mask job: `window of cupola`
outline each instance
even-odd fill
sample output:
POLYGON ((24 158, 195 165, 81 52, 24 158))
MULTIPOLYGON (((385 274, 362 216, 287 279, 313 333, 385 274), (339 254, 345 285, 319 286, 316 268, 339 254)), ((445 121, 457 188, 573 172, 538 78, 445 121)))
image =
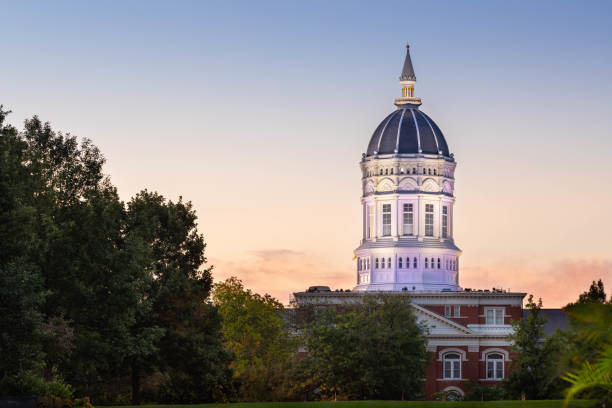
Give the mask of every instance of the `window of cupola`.
POLYGON ((390 236, 391 234, 391 204, 383 204, 382 215, 383 232, 383 236, 390 236))
POLYGON ((413 235, 413 203, 404 203, 403 206, 403 235, 408 236, 413 235))
POLYGON ((433 237, 434 223, 434 208, 433 204, 426 204, 425 207, 425 236, 432 237, 433 237))

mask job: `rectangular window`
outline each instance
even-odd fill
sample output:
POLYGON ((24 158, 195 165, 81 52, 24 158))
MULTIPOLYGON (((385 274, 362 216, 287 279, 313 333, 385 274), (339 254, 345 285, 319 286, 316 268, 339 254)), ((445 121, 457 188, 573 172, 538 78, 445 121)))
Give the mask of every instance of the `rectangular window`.
POLYGON ((444 314, 446 317, 450 317, 451 315, 451 306, 449 305, 445 305, 445 310, 444 314))
POLYGON ((454 317, 459 317, 460 315, 460 306, 456 305, 453 308, 453 313, 454 317))
POLYGON ((403 268, 403 261, 402 257, 399 257, 399 262, 398 266, 400 270, 401 269, 403 268))
POLYGON ((390 236, 391 234, 391 204, 383 204, 382 214, 383 232, 383 236, 390 236))
POLYGON ((444 359, 444 366, 443 379, 461 379, 460 366, 461 361, 457 358, 458 359, 444 359))
POLYGON ((433 237, 434 213, 434 208, 433 204, 426 204, 425 209, 425 236, 433 237))
POLYGON ((486 360, 486 375, 487 379, 502 380, 504 377, 504 355, 497 353, 487 355, 486 360))
POLYGON ((366 207, 368 208, 368 234, 367 234, 369 238, 374 238, 375 236, 375 215, 374 206, 369 205, 371 206, 366 207))
POLYGON ((448 207, 443 205, 442 210, 442 238, 447 238, 448 234, 448 207))
POLYGON ((504 323, 504 309, 502 308, 488 308, 485 313, 486 317, 486 324, 489 325, 503 325, 504 323))
POLYGON ((413 235, 413 204, 404 204, 403 207, 403 235, 404 235, 408 236, 413 235))

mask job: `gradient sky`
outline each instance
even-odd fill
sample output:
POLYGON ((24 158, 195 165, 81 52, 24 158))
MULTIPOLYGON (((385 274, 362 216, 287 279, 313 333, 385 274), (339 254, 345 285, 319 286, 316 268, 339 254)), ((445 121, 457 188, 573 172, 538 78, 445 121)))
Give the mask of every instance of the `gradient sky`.
POLYGON ((545 307, 557 307, 575 299, 595 279, 601 278, 612 293, 612 109, 612 41, 612 2, 518 1, 463 2, 219 1, 34 2, 0 0, 0 103, 13 111, 8 120, 18 126, 34 113, 51 122, 54 128, 92 139, 108 159, 105 168, 125 201, 142 188, 154 189, 174 200, 180 195, 194 203, 208 244, 207 254, 217 280, 236 275, 257 292, 269 292, 285 303, 290 293, 318 283, 344 289, 354 286, 353 249, 359 244, 361 229, 359 160, 375 127, 394 108, 392 99, 400 95, 397 79, 403 62, 405 42, 409 42, 418 82, 414 94, 423 98, 423 108, 440 126, 458 163, 456 174, 455 241, 462 250, 460 282, 464 287, 502 287, 542 296, 545 307))

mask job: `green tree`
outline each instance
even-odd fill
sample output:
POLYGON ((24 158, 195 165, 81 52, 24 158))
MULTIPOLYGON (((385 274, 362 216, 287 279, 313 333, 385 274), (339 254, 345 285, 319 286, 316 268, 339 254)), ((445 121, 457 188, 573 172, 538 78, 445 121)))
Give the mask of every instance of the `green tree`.
POLYGON ((39 237, 35 234, 36 210, 31 204, 31 190, 38 184, 38 180, 22 164, 27 156, 27 145, 20 137, 16 128, 5 123, 8 111, 4 111, 0 104, 0 328, 0 380, 6 376, 15 376, 26 371, 42 368, 43 315, 42 310, 45 294, 42 275, 38 266, 32 259, 32 249, 39 245, 39 237))
MULTIPOLYGON (((593 281, 588 291, 586 291, 579 295, 578 303, 606 303, 606 293, 605 293, 603 281, 600 278, 597 282, 593 281)), ((611 298, 609 303, 612 303, 612 298, 611 298)))
MULTIPOLYGON (((80 144, 75 137, 54 131, 36 117, 26 121, 24 130, 20 132, 9 126, 2 125, 0 175, 1 237, 0 264, 3 294, 2 305, 13 309, 1 314, 6 321, 3 332, 3 359, 7 364, 7 370, 33 370, 34 375, 44 375, 50 381, 58 371, 72 382, 84 386, 78 391, 89 392, 87 385, 116 373, 129 340, 126 329, 133 319, 133 311, 142 296, 134 290, 139 269, 133 256, 126 250, 122 235, 123 206, 109 180, 100 172, 105 159, 87 139, 80 144), (22 315, 15 319, 17 310, 22 315)), ((4 111, 0 116, 4 122, 4 111)))
POLYGON ((423 328, 419 326, 406 297, 398 295, 381 295, 377 296, 364 296, 359 303, 352 305, 345 305, 340 309, 329 309, 315 310, 312 319, 303 331, 308 356, 303 362, 322 390, 329 395, 335 394, 354 399, 415 399, 423 395, 423 381, 428 354, 426 350, 426 339, 423 328))
POLYGON ((541 299, 536 303, 530 294, 526 307, 529 315, 513 323, 514 331, 510 338, 513 344, 511 349, 515 355, 511 364, 511 374, 504 380, 503 387, 510 398, 517 399, 524 395, 528 399, 548 399, 560 397, 563 385, 560 379, 561 373, 558 363, 561 353, 565 347, 562 335, 558 331, 546 339, 543 326, 546 322, 546 317, 541 314, 542 303, 541 299))
POLYGON ((581 395, 590 399, 599 399, 603 406, 612 400, 612 304, 601 302, 585 302, 568 306, 564 309, 572 318, 574 341, 578 343, 587 344, 590 351, 587 355, 580 353, 574 354, 574 360, 579 359, 574 366, 563 378, 571 384, 566 395, 566 404, 577 396, 581 395))
POLYGON ((67 322, 74 330, 74 345, 69 359, 60 359, 61 369, 68 381, 76 387, 77 393, 93 394, 91 387, 119 374, 127 351, 133 346, 134 340, 129 329, 134 323, 136 311, 145 298, 147 281, 144 266, 143 248, 136 242, 125 239, 124 232, 126 217, 125 209, 108 177, 102 173, 104 158, 96 147, 88 140, 78 141, 76 137, 56 132, 48 125, 35 117, 25 122, 25 128, 20 136, 27 145, 27 154, 23 161, 40 182, 30 194, 30 200, 36 211, 35 233, 40 239, 40 243, 34 250, 31 259, 41 269, 47 295, 43 311, 47 319, 67 322))
POLYGON ((232 366, 234 376, 238 381, 240 398, 244 400, 258 401, 283 399, 285 395, 283 391, 286 374, 296 347, 295 341, 290 337, 283 317, 284 307, 279 301, 267 294, 262 296, 244 288, 243 284, 237 277, 231 277, 225 281, 214 285, 213 299, 222 318, 222 331, 225 345, 234 355, 232 366))
POLYGON ((212 283, 211 268, 201 269, 206 260, 204 255, 205 245, 203 235, 197 231, 197 217, 191 203, 167 201, 163 196, 145 190, 137 194, 128 204, 127 236, 144 244, 148 252, 145 270, 152 278, 152 284, 146 296, 152 307, 140 310, 135 327, 138 332, 149 331, 149 346, 133 354, 131 359, 132 395, 134 404, 140 403, 140 378, 143 371, 149 371, 155 366, 164 376, 159 397, 167 401, 188 403, 212 401, 223 398, 231 386, 230 354, 222 346, 220 319, 216 307, 210 303, 210 294, 212 283))

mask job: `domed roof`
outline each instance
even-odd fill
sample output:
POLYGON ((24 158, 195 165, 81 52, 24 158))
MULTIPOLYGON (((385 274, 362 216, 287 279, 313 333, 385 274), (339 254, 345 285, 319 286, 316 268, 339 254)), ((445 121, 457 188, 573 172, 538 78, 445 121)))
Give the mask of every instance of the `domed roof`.
POLYGON ((371 156, 378 154, 405 154, 418 153, 442 155, 450 158, 450 153, 445 139, 440 129, 431 118, 414 106, 406 106, 398 109, 386 117, 375 130, 370 140, 366 155, 371 156))

